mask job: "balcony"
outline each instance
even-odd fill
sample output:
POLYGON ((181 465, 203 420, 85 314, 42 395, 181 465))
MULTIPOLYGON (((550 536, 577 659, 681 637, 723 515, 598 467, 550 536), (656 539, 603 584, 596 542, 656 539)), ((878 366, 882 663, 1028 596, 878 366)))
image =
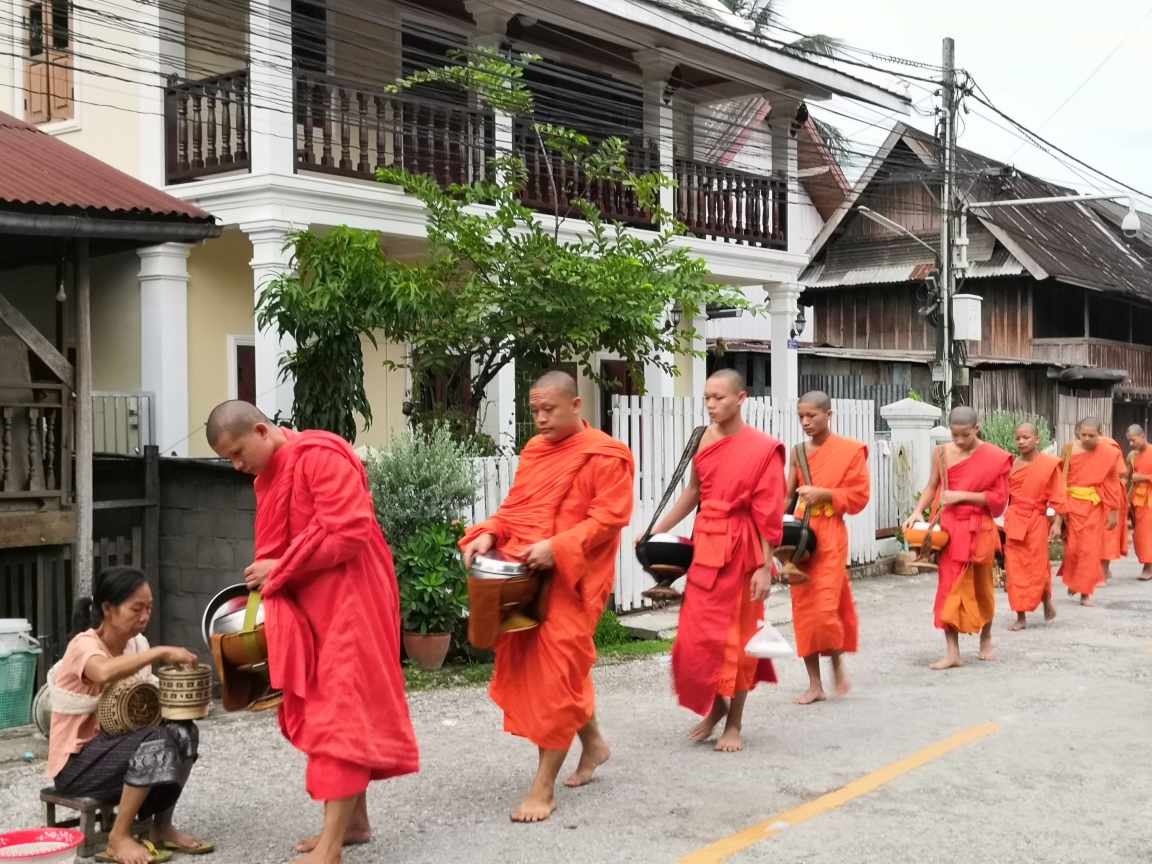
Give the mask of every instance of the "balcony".
POLYGON ((1142 345, 1095 338, 1040 338, 1032 340, 1034 356, 1039 359, 1072 366, 1084 366, 1126 371, 1128 377, 1116 387, 1119 392, 1152 394, 1152 347, 1142 345))
POLYGON ((250 170, 249 136, 250 122, 250 103, 248 71, 240 71, 196 81, 189 81, 171 77, 165 92, 165 113, 166 183, 171 184, 183 183, 226 172, 250 170))

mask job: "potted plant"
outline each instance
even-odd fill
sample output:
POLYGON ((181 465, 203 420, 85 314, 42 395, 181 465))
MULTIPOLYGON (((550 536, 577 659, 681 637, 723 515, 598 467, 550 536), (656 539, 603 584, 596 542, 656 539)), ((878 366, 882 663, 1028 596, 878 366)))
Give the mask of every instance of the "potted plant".
POLYGON ((404 645, 409 658, 422 669, 433 670, 442 666, 450 647, 454 627, 467 606, 467 575, 458 543, 463 535, 463 525, 458 522, 430 524, 397 550, 396 567, 400 591, 400 603, 404 645))

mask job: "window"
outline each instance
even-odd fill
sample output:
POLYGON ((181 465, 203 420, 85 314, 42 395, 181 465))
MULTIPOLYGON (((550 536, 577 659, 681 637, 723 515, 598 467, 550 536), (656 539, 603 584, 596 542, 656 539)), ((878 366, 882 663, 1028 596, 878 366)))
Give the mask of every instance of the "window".
POLYGON ((74 116, 73 57, 71 50, 70 11, 68 0, 47 0, 27 4, 25 18, 27 53, 25 60, 25 119, 32 123, 42 123, 70 119, 74 116))
POLYGON ((1045 283, 1034 283, 1032 290, 1033 326, 1033 338, 1085 338, 1085 301, 1083 289, 1058 283, 1049 284, 1045 283))
POLYGON ((229 399, 238 399, 256 405, 255 339, 252 335, 229 335, 228 339, 229 399))

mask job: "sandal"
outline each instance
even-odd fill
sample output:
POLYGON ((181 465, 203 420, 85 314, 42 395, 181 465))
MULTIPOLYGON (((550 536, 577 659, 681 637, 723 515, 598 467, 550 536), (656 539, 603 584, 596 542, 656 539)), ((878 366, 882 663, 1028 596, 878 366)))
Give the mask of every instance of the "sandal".
MULTIPOLYGON (((144 839, 137 840, 152 856, 154 864, 164 864, 170 860, 172 856, 172 852, 164 850, 158 850, 150 840, 144 839)), ((109 855, 107 849, 102 853, 95 855, 95 861, 105 864, 120 864, 119 859, 113 857, 109 855)))
POLYGON ((191 848, 181 846, 171 841, 166 841, 161 844, 161 848, 165 850, 180 854, 197 855, 211 854, 215 848, 213 843, 201 841, 198 847, 191 848))

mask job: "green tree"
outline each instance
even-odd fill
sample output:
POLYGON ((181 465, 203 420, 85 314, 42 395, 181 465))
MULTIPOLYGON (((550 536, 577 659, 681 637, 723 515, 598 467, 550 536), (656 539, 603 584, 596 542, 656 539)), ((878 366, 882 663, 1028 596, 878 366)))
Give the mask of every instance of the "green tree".
POLYGON ((1020 455, 1015 440, 1016 429, 1023 423, 1030 423, 1036 426, 1040 432, 1039 450, 1044 451, 1050 446, 1053 439, 1052 430, 1047 420, 1039 415, 1006 411, 995 411, 984 417, 981 426, 981 438, 1015 455, 1020 455))

